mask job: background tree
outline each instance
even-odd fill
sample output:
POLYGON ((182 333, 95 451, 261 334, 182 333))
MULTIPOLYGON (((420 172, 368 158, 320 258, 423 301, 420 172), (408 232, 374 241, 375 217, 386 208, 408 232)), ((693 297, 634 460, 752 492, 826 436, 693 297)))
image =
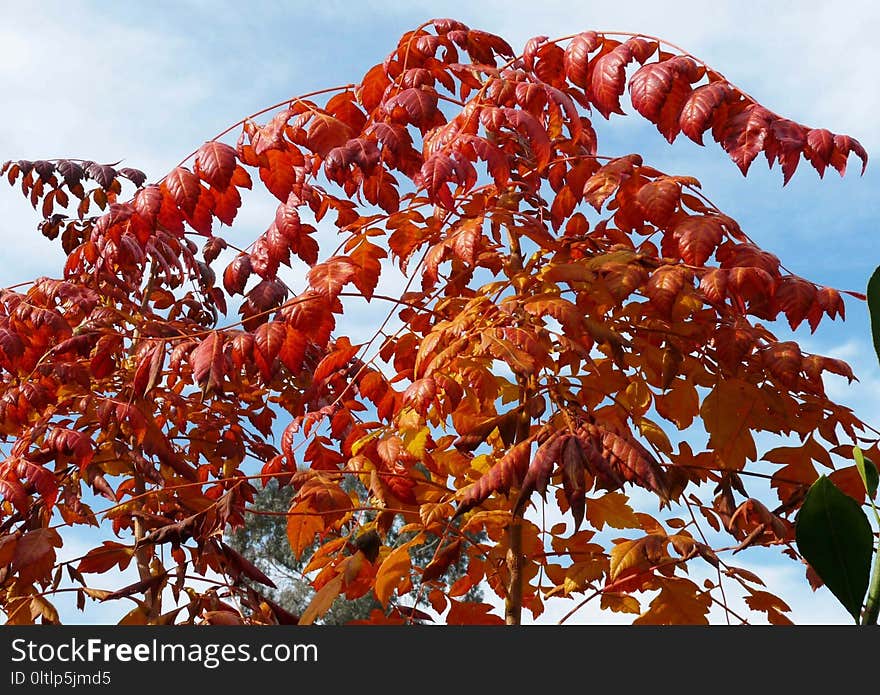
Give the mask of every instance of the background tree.
POLYGON ((814 462, 840 469, 837 482, 859 481, 856 466, 839 463, 865 425, 824 393, 823 372, 853 377, 846 364, 779 340, 758 321, 785 317, 793 328, 844 315, 842 295, 791 274, 709 201, 692 177, 666 175, 637 156, 602 157, 588 113, 616 114, 628 85, 633 106, 671 142, 679 135, 716 140, 745 174, 761 152, 790 179, 802 156, 821 174, 830 166, 843 174, 851 152, 867 163, 864 149, 852 138, 800 125, 768 110, 697 59, 649 36, 590 32, 554 40, 536 36, 518 56, 503 39, 452 20, 433 20, 404 35, 390 56, 356 83, 297 97, 253 114, 210 141, 154 185, 136 170, 71 160, 7 162, 2 171, 43 211, 42 233, 60 239, 67 256, 63 279, 42 279, 0 294, 0 431, 9 443, 0 471, 3 584, 0 602, 11 622, 57 619, 48 597, 65 589, 98 601, 133 600, 126 622, 286 622, 294 617, 252 587, 270 578, 221 538, 243 524, 260 478, 293 487, 286 534, 296 556, 319 542, 306 567, 317 593, 298 621, 307 625, 325 614, 336 598, 372 595, 386 609, 372 621, 410 621, 426 602, 449 623, 499 622, 490 605, 461 599, 483 582, 505 602, 505 622, 519 623, 523 606, 538 616, 548 596, 599 598, 602 608, 637 614, 637 622, 704 622, 714 602, 730 613, 724 583, 738 586, 750 607, 781 623, 788 607, 727 556, 752 545, 779 545, 796 560, 791 519, 817 474, 814 462), (252 172, 280 202, 266 231, 245 248, 214 234, 214 221, 232 226, 252 172), (75 562, 55 563, 64 525, 97 524, 101 517, 124 542, 107 541, 75 562), (339 316, 357 310, 355 300, 390 304, 389 317, 365 344, 352 343, 339 316), (87 577, 135 562, 140 580, 124 588, 96 589, 87 577), (658 519, 629 505, 634 487, 647 492, 672 515, 658 519), (795 443, 758 454, 754 435, 763 431, 791 437, 795 443), (328 253, 315 241, 316 224, 333 222, 340 244, 328 253), (279 278, 278 269, 298 258, 310 267, 294 288, 279 278), (703 445, 668 438, 696 422, 704 429, 703 445), (413 551, 432 543, 431 559, 413 582, 413 551), (400 268, 404 290, 385 295, 378 283, 395 270, 400 268), (757 498, 754 483, 768 481, 779 501, 769 507, 757 498), (443 577, 464 553, 468 572, 450 585, 443 577), (106 496, 113 505, 95 513, 82 489, 106 496), (684 574, 703 564, 711 573, 701 586, 684 574), (391 604, 394 594, 413 598, 406 609, 391 604), (357 479, 370 497, 355 495, 348 480, 357 479), (212 266, 234 252, 219 279, 212 266), (706 523, 729 540, 712 544, 706 523), (546 506, 532 493, 554 491, 546 506), (138 190, 123 197, 124 177, 138 190), (234 148, 220 139, 238 130, 234 148), (219 320, 234 308, 240 320, 219 320), (402 328, 385 330, 395 314, 402 328))
MULTIPOLYGON (((286 512, 290 507, 295 491, 289 486, 279 486, 274 479, 258 490, 252 507, 263 513, 245 515, 245 524, 230 535, 229 545, 256 566, 279 585, 276 589, 263 589, 267 596, 297 616, 306 610, 315 593, 303 571, 319 544, 314 544, 299 557, 292 553, 287 534, 286 512)), ((383 608, 371 592, 349 601, 339 596, 320 620, 324 624, 340 625, 369 619, 373 612, 383 608)), ((413 549, 411 556, 413 568, 422 571, 430 561, 434 548, 431 543, 413 549)), ((465 576, 467 557, 463 556, 447 569, 447 581, 453 582, 465 576)), ((393 527, 386 535, 385 544, 394 547, 405 541, 393 527)), ((465 594, 464 601, 481 601, 483 597, 479 586, 474 586, 465 594)), ((366 538, 377 548, 378 538, 368 534, 366 538)), ((347 487, 355 487, 349 479, 347 487)), ((392 596, 392 606, 397 603, 392 596)))

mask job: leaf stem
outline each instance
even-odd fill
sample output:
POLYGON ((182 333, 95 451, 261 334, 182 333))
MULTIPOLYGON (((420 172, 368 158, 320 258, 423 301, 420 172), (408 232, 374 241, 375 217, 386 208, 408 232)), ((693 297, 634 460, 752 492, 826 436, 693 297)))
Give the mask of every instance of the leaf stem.
POLYGON ((880 613, 880 542, 875 549, 871 579, 867 595, 866 606, 862 616, 861 625, 876 625, 878 621, 878 613, 880 613))

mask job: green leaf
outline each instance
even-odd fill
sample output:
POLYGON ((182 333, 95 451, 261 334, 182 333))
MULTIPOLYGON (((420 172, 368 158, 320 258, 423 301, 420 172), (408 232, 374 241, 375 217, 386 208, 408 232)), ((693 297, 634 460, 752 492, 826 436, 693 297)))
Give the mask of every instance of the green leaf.
POLYGON ((868 283, 867 290, 867 301, 869 310, 874 349, 880 361, 880 267, 878 267, 872 275, 868 283))
POLYGON ((876 466, 871 459, 865 458, 860 448, 856 445, 853 450, 856 465, 868 495, 872 499, 875 497, 878 486, 878 482, 880 482, 880 475, 876 466))
POLYGON ((858 623, 863 599, 867 590, 873 546, 873 536, 870 523, 858 504, 850 497, 839 490, 824 474, 812 485, 796 518, 796 541, 800 552, 831 591, 858 623))

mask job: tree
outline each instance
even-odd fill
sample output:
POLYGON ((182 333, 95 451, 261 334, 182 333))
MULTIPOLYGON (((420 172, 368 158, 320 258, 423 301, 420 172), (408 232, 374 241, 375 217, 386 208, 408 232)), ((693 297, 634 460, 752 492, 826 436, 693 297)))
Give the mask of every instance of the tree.
MULTIPOLYGON (((291 613, 298 615, 306 610, 314 595, 313 591, 303 571, 319 544, 314 544, 299 557, 292 554, 287 535, 286 512, 290 508, 294 491, 290 486, 279 486, 275 479, 257 491, 252 507, 261 513, 246 515, 245 524, 230 535, 229 545, 255 565, 268 576, 274 576, 281 585, 275 589, 263 589, 269 597, 291 613)), ((325 624, 341 625, 369 619, 374 610, 383 609, 372 592, 350 601, 339 596, 321 620, 325 624)), ((413 568, 422 572, 431 559, 435 544, 428 543, 415 548, 410 552, 413 568)), ((467 570, 466 555, 448 569, 448 581, 455 581, 463 577, 467 570)), ((408 540, 400 537, 399 529, 392 528, 387 532, 384 543, 390 547, 394 547, 408 540)), ((358 546, 370 556, 372 552, 369 548, 378 549, 378 537, 367 533, 364 537, 370 541, 370 546, 363 542, 358 546)), ((472 587, 463 598, 469 601, 481 601, 483 597, 479 587, 472 587)), ((348 488, 355 487, 359 498, 364 499, 366 491, 350 477, 342 482, 348 488)), ((473 537, 473 541, 486 540, 473 537)))
POLYGON ((845 171, 850 153, 868 162, 857 140, 796 123, 766 109, 700 60, 651 36, 587 32, 560 39, 533 38, 518 56, 502 38, 444 18, 405 33, 386 61, 369 69, 360 82, 307 94, 261 110, 211 139, 155 184, 138 171, 73 160, 9 161, 2 170, 42 212, 41 231, 68 253, 63 276, 6 289, 0 296, 0 428, 8 447, 0 469, 2 606, 10 622, 55 621, 52 593, 76 590, 79 600, 133 600, 127 623, 291 622, 296 618, 254 588, 270 578, 221 538, 242 524, 255 499, 255 481, 274 481, 293 490, 286 535, 295 555, 318 543, 307 566, 316 594, 298 622, 319 620, 339 594, 351 600, 370 594, 384 607, 371 622, 407 622, 433 611, 449 623, 520 622, 523 606, 538 616, 548 595, 601 601, 601 608, 635 614, 639 623, 705 622, 713 602, 727 610, 725 581, 772 622, 786 622, 787 605, 729 557, 732 551, 775 544, 797 561, 792 519, 822 463, 842 489, 859 496, 851 446, 857 435, 875 460, 877 444, 854 413, 826 397, 823 373, 854 377, 840 360, 805 353, 758 322, 784 316, 793 329, 845 314, 842 294, 793 275, 711 202, 692 177, 663 174, 635 155, 602 157, 590 116, 620 114, 622 95, 669 140, 713 138, 744 173, 761 153, 790 180, 802 156, 818 171, 845 171), (215 222, 231 226, 253 176, 280 201, 266 231, 244 249, 215 233, 215 222), (64 527, 100 521, 118 535, 74 562, 55 562, 64 527), (352 343, 343 321, 359 302, 388 303, 388 317, 365 344, 352 343), (111 591, 92 587, 90 576, 136 563, 139 581, 111 591), (629 495, 640 487, 674 515, 660 519, 631 507, 629 495), (503 619, 487 604, 461 600, 482 583, 506 603, 503 619), (793 436, 795 443, 758 454, 755 433, 793 436), (330 252, 316 241, 318 225, 335 225, 340 243, 330 252), (413 581, 412 553, 432 542, 431 560, 413 581), (397 265, 405 280, 402 293, 376 291, 397 265), (468 572, 450 585, 444 573, 464 555, 468 572), (762 502, 755 483, 769 482, 779 504, 762 502), (544 526, 542 512, 558 507, 568 520, 544 526), (309 269, 289 284, 278 275, 283 266, 309 269), (702 565, 711 572, 702 586, 683 574, 702 565), (96 512, 84 490, 109 498, 110 506, 96 512), (693 422, 702 426, 704 444, 690 445, 693 422), (346 480, 357 480, 370 495, 362 500, 346 480), (137 189, 123 196, 123 178, 137 189))

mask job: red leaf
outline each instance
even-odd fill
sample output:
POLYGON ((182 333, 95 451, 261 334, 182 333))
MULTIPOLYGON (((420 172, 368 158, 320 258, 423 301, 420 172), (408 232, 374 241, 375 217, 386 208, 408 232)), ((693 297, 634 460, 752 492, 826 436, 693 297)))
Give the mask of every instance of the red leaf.
POLYGON ((332 256, 324 262, 312 267, 307 274, 307 280, 310 286, 319 293, 331 297, 338 296, 344 285, 353 280, 357 272, 357 267, 350 258, 343 256, 332 256))
POLYGON ((447 184, 454 177, 455 167, 455 162, 450 156, 442 152, 435 152, 425 160, 416 179, 416 184, 425 188, 431 198, 436 200, 448 209, 453 208, 455 204, 447 184))
POLYGON ((310 123, 308 133, 308 146, 323 158, 334 148, 345 144, 352 136, 351 128, 344 122, 328 114, 316 113, 310 123))
POLYGON ((836 169, 842 177, 845 173, 848 155, 853 152, 859 157, 862 163, 861 173, 864 174, 867 165, 868 157, 866 152, 858 141, 846 135, 834 135, 834 151, 830 161, 831 165, 836 169))
POLYGON ((729 293, 735 295, 744 301, 752 301, 772 297, 775 289, 775 282, 772 276, 766 271, 757 267, 736 267, 728 269, 728 281, 729 293))
POLYGON ((133 205, 138 214, 152 225, 155 221, 161 209, 163 196, 161 187, 155 185, 150 185, 136 192, 133 199, 133 205))
POLYGON ((561 461, 563 477, 563 490, 575 523, 575 532, 579 529, 584 519, 586 506, 585 494, 587 490, 586 476, 587 456, 581 441, 578 437, 572 436, 566 440, 561 453, 561 461))
POLYGON ((488 604, 463 601, 450 600, 451 607, 446 616, 446 623, 449 625, 504 625, 504 619, 490 612, 495 608, 488 604))
POLYGON ((386 90, 390 82, 381 63, 372 67, 366 74, 362 80, 357 90, 357 98, 367 111, 371 111, 379 105, 386 90))
POLYGON ((528 71, 534 70, 534 62, 537 51, 550 38, 547 36, 537 36, 531 38, 527 41, 522 54, 523 64, 528 71))
POLYGON ((184 167, 177 167, 166 177, 163 185, 169 193, 174 203, 187 215, 192 215, 196 208, 202 190, 198 177, 184 167))
POLYGON ((380 259, 387 257, 387 252, 379 246, 371 243, 365 239, 350 253, 350 259, 356 265, 357 270, 352 279, 354 284, 367 300, 371 299, 375 289, 378 284, 381 267, 380 259))
POLYGON ((503 112, 508 124, 526 138, 535 157, 537 170, 542 170, 549 162, 551 155, 551 143, 546 130, 530 113, 512 108, 503 108, 503 112))
POLYGON ((255 311, 260 312, 264 312, 269 309, 279 306, 282 301, 286 298, 288 291, 284 283, 277 279, 264 280, 257 284, 252 290, 247 293, 248 302, 255 311))
POLYGON ((668 500, 666 477, 662 468, 647 449, 638 442, 628 437, 622 436, 612 431, 587 424, 584 429, 599 445, 602 459, 612 466, 624 480, 632 482, 657 494, 663 502, 668 500))
POLYGON ((312 290, 307 290, 298 295, 287 310, 285 316, 291 325, 303 332, 316 344, 322 347, 327 345, 332 331, 335 326, 335 319, 332 311, 333 305, 333 300, 312 290))
POLYGON ((12 504, 15 509, 24 516, 27 513, 31 497, 20 483, 14 480, 5 480, 0 477, 0 498, 12 504))
POLYGON ((461 554, 461 539, 455 539, 444 547, 436 552, 434 556, 425 569, 422 575, 422 582, 428 582, 439 579, 442 577, 453 563, 457 562, 461 554))
POLYGON ((146 395, 156 384, 160 370, 164 360, 165 342, 151 347, 142 353, 136 368, 132 384, 132 388, 135 394, 141 397, 146 395))
POLYGON ((738 114, 728 120, 722 132, 721 144, 724 149, 731 157, 745 176, 752 162, 765 145, 769 130, 772 114, 762 106, 752 103, 747 106, 738 114))
POLYGON ((300 219, 299 213, 296 207, 281 203, 276 210, 275 219, 275 225, 279 232, 290 242, 295 251, 295 244, 300 240, 302 225, 300 219))
POLYGON ((282 362, 292 373, 297 374, 301 370, 308 341, 306 337, 302 332, 291 326, 286 326, 284 339, 279 351, 278 355, 282 362))
POLYGON ((269 381, 273 376, 275 369, 275 360, 281 349, 287 333, 286 327, 283 323, 275 322, 268 322, 259 326, 254 333, 254 359, 265 381, 269 381))
POLYGON ((214 393, 223 393, 223 382, 228 370, 227 358, 224 352, 224 335, 214 330, 190 353, 189 360, 192 367, 195 380, 202 388, 204 396, 208 396, 214 393))
POLYGON ((711 127, 716 109, 734 93, 734 89, 727 83, 722 81, 717 81, 699 87, 692 91, 683 104, 679 118, 679 124, 682 132, 696 143, 703 145, 702 134, 711 127))
MULTIPOLYGON (((21 457, 8 460, 14 464, 12 470, 19 480, 26 482, 34 487, 49 511, 54 505, 58 497, 59 487, 58 481, 53 473, 44 467, 21 457)), ((82 460, 90 460, 90 454, 87 454, 82 460)))
POLYGON ((576 35, 565 49, 564 60, 564 67, 567 78, 575 85, 582 88, 588 88, 587 80, 589 73, 589 53, 597 49, 601 43, 596 32, 590 31, 576 35))
POLYGON ((782 167, 784 179, 786 185, 794 173, 800 160, 800 156, 806 142, 806 128, 787 119, 776 118, 771 121, 771 129, 765 145, 765 154, 771 166, 774 160, 778 161, 782 167))
POLYGON ((402 121, 414 124, 424 132, 430 127, 446 121, 437 108, 438 96, 432 88, 408 88, 390 98, 383 107, 387 113, 402 121))
POLYGON ((196 155, 194 168, 197 175, 216 189, 225 190, 230 183, 237 164, 236 152, 233 148, 223 143, 215 141, 208 141, 200 148, 196 155))
POLYGON ((680 117, 684 106, 692 92, 690 84, 702 76, 702 72, 691 58, 678 56, 668 60, 644 66, 634 74, 630 83, 630 91, 633 105, 643 116, 656 125, 669 142, 673 142, 680 130, 680 117))
POLYGON ((713 303, 723 303, 726 298, 728 277, 726 269, 713 268, 707 271, 702 277, 700 281, 700 286, 709 301, 713 303))
POLYGON ((134 548, 112 541, 103 541, 101 546, 90 550, 80 561, 76 571, 83 573, 103 573, 114 567, 118 567, 120 571, 125 570, 130 563, 134 555, 134 548))
POLYGON ((813 284, 799 277, 788 275, 781 278, 777 287, 775 296, 778 304, 784 312, 793 331, 807 317, 817 298, 817 290, 813 284))
POLYGON ((227 248, 227 242, 222 237, 213 237, 207 241, 203 247, 202 252, 203 257, 206 263, 210 264, 218 257, 223 250, 227 248))
POLYGON ((316 383, 323 381, 336 372, 348 366, 351 360, 360 350, 361 345, 353 345, 344 337, 336 341, 332 351, 324 357, 314 370, 313 379, 316 383))
POLYGON ((620 104, 620 96, 624 93, 625 68, 634 58, 632 49, 628 42, 620 45, 596 59, 591 78, 591 99, 603 116, 607 119, 611 113, 623 114, 620 104))
POLYGON ((237 256, 227 267, 224 272, 223 281, 224 287, 229 294, 243 294, 247 281, 252 272, 252 266, 250 256, 243 253, 237 256))
POLYGON ((669 222, 678 206, 681 195, 681 185, 669 179, 661 179, 647 184, 640 188, 636 197, 636 201, 644 213, 647 220, 658 227, 662 228, 669 222))
POLYGON ((411 407, 417 412, 424 415, 436 397, 436 383, 432 377, 417 380, 410 385, 403 394, 403 403, 411 407))
POLYGON ((536 490, 544 494, 554 466, 561 458, 561 452, 567 441, 573 436, 569 433, 564 433, 556 436, 552 436, 539 447, 529 465, 522 482, 521 489, 513 509, 514 516, 521 515, 532 492, 536 490))
POLYGON ((302 156, 299 152, 295 154, 287 150, 270 149, 265 154, 267 164, 259 169, 260 177, 270 192, 277 198, 283 202, 287 201, 290 194, 297 182, 297 170, 301 171, 302 161, 302 156))
POLYGON ((674 238, 677 242, 680 255, 685 262, 691 265, 702 266, 709 259, 723 239, 723 225, 717 216, 709 215, 687 216, 677 224, 674 230, 674 238))
POLYGON ((28 532, 21 536, 16 544, 14 559, 12 565, 12 571, 18 574, 18 581, 28 584, 48 578, 54 566, 56 556, 55 547, 62 547, 62 539, 56 530, 49 528, 39 528, 28 532))
POLYGON ((833 151, 834 151, 834 137, 832 133, 825 129, 812 129, 807 132, 806 139, 806 147, 804 152, 805 156, 822 177, 825 169, 830 163, 833 151))
POLYGON ((232 225, 242 202, 240 194, 238 190, 235 186, 229 186, 225 189, 221 190, 215 189, 210 189, 213 196, 213 211, 217 218, 224 224, 228 226, 232 225))
POLYGON ((690 274, 688 270, 680 266, 660 266, 651 276, 645 288, 645 292, 651 302, 662 316, 670 317, 677 297, 686 284, 690 279, 690 274))
POLYGON ((507 492, 524 478, 528 470, 531 441, 527 440, 514 445, 475 483, 466 488, 461 496, 454 516, 459 516, 467 511, 480 504, 495 492, 507 492))
POLYGON ((59 427, 54 427, 45 439, 45 447, 53 452, 58 456, 72 456, 82 469, 91 461, 94 455, 94 446, 88 435, 82 432, 59 427))
POLYGON ((803 359, 799 346, 794 341, 784 341, 769 345, 762 353, 762 359, 769 373, 784 387, 796 390, 798 386, 803 359))

